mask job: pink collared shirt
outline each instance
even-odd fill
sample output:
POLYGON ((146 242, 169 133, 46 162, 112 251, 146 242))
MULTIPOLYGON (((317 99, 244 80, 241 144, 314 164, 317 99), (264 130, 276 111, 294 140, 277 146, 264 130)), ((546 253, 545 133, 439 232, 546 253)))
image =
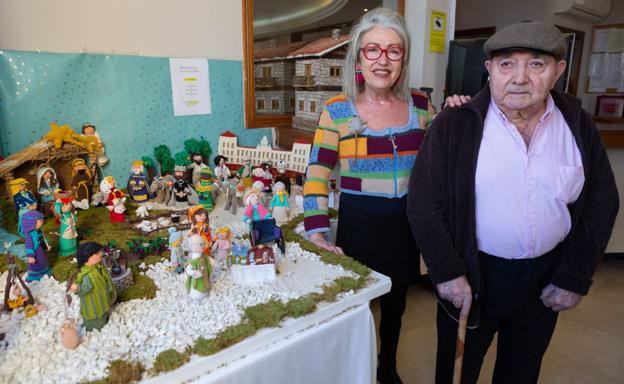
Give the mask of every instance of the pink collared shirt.
POLYGON ((545 112, 538 123, 528 148, 517 130, 492 100, 486 116, 476 171, 476 221, 478 249, 488 254, 509 259, 535 258, 551 250, 565 238, 571 227, 571 219, 567 206, 578 198, 585 180, 580 153, 574 138, 560 111, 549 95, 545 112))

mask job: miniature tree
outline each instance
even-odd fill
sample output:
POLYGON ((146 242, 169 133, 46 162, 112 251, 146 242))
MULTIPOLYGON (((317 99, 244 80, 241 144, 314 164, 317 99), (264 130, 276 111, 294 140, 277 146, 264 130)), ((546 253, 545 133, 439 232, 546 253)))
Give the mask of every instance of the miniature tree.
POLYGON ((147 175, 148 180, 153 180, 151 179, 155 176, 155 172, 154 167, 155 166, 154 162, 151 157, 147 156, 144 156, 140 159, 143 161, 144 165, 147 175))
POLYGON ((189 155, 195 154, 199 154, 207 161, 210 157, 211 152, 211 148, 209 142, 202 136, 199 140, 192 138, 184 141, 184 147, 186 151, 187 151, 189 155))
POLYGON ((160 170, 162 175, 168 174, 172 173, 175 163, 174 159, 171 157, 171 153, 167 145, 162 144, 154 148, 154 152, 153 154, 156 159, 160 164, 160 170))
POLYGON ((175 154, 175 165, 177 165, 188 166, 191 162, 186 151, 181 151, 175 154))

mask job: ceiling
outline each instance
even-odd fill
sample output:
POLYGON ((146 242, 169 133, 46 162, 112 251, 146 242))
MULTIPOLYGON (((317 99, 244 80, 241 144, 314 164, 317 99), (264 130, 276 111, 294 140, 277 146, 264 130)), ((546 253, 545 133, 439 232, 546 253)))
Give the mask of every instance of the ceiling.
POLYGON ((382 0, 253 0, 254 26, 254 38, 267 37, 273 35, 313 29, 326 26, 352 22, 357 19, 364 13, 364 9, 372 9, 382 5, 382 0))

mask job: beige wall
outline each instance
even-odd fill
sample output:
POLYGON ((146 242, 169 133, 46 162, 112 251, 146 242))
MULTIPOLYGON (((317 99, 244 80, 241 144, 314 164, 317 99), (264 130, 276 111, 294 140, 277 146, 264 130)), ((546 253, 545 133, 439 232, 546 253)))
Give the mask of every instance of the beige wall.
POLYGON ((410 86, 415 88, 424 87, 430 87, 434 89, 432 99, 435 106, 439 108, 443 100, 443 92, 445 85, 445 77, 448 58, 448 43, 454 34, 455 26, 455 0, 406 0, 405 16, 407 25, 411 35, 410 86), (444 53, 429 53, 430 10, 446 11, 447 17, 446 48, 444 53))
POLYGON ((242 2, 238 0, 185 0, 181 1, 167 0, 0 0, 0 48, 29 51, 74 52, 108 53, 170 57, 206 57, 212 59, 242 60, 242 2))

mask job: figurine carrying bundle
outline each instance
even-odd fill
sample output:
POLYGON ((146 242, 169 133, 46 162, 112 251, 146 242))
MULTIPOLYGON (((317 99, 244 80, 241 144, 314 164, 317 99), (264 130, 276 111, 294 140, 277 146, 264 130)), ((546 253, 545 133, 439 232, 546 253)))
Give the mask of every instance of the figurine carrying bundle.
POLYGON ((104 193, 109 194, 106 203, 106 207, 110 212, 110 222, 125 222, 125 213, 126 209, 125 206, 126 198, 121 190, 116 189, 116 180, 111 176, 107 176, 100 182, 100 190, 104 193))
POLYGON ((101 263, 103 255, 103 247, 99 244, 95 242, 81 243, 78 248, 77 259, 80 270, 74 282, 70 287, 71 291, 80 297, 81 310, 80 311, 85 325, 86 331, 99 330, 108 322, 112 305, 115 303, 117 295, 114 284, 107 270, 101 263))

